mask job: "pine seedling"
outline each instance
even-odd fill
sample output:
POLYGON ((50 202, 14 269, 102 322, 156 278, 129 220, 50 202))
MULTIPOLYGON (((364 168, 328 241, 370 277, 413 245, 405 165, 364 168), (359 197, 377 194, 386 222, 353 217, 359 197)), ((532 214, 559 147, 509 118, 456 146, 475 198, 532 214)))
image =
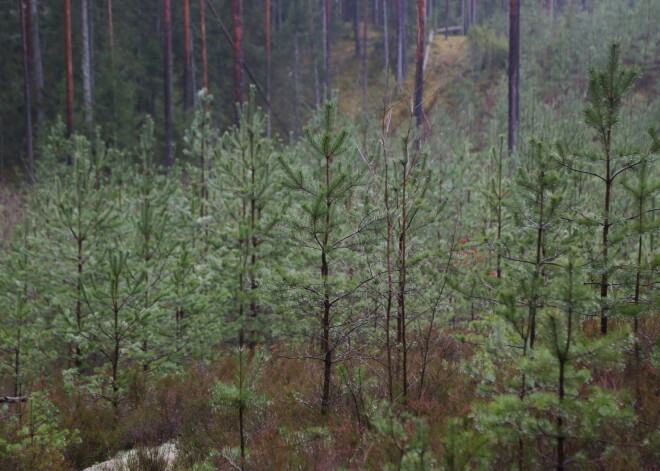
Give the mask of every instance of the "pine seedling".
MULTIPOLYGON (((616 312, 626 317, 631 318, 635 337, 634 355, 636 367, 640 367, 641 359, 641 344, 640 339, 644 337, 639 325, 646 317, 657 310, 658 296, 653 294, 652 286, 654 273, 657 276, 657 267, 653 263, 649 239, 660 230, 660 221, 653 214, 658 209, 653 207, 660 189, 660 181, 654 177, 654 152, 658 150, 652 145, 651 152, 643 157, 639 164, 633 171, 632 177, 621 182, 623 187, 633 200, 633 214, 625 220, 625 224, 618 233, 618 239, 627 239, 634 243, 635 248, 633 261, 626 267, 628 276, 627 283, 632 289, 632 293, 628 296, 623 298, 616 308, 616 312)), ((653 143, 657 143, 656 131, 650 130, 653 143)), ((639 385, 635 374, 638 403, 640 398, 639 385)))
POLYGON ((621 110, 625 96, 631 89, 638 75, 637 70, 620 66, 620 45, 614 42, 609 48, 606 66, 602 71, 592 67, 588 73, 589 104, 584 111, 584 121, 593 131, 599 142, 599 151, 579 156, 570 156, 562 146, 558 147, 558 162, 569 170, 594 178, 602 183, 604 194, 603 204, 599 216, 590 216, 581 211, 577 211, 581 218, 574 220, 589 226, 600 227, 600 256, 595 265, 601 299, 600 318, 600 332, 605 335, 608 330, 608 315, 611 303, 608 299, 608 294, 611 290, 613 266, 612 261, 612 243, 610 231, 617 219, 612 210, 613 197, 616 178, 640 163, 640 153, 634 150, 616 149, 615 132, 620 121, 621 110))
POLYGON ((92 347, 101 354, 110 371, 108 373, 105 367, 100 369, 106 374, 100 377, 108 377, 108 385, 97 381, 100 387, 99 394, 117 410, 125 396, 127 366, 137 358, 142 346, 143 339, 139 332, 151 328, 152 312, 159 299, 152 296, 148 305, 144 303, 146 290, 153 289, 153 280, 148 282, 146 273, 130 255, 119 247, 115 247, 106 251, 101 271, 91 280, 83 284, 82 294, 85 305, 89 312, 83 323, 81 334, 92 347))
MULTIPOLYGON (((30 219, 26 216, 20 232, 20 239, 10 246, 10 251, 0 251, 0 310, 2 317, 0 324, 0 377, 10 379, 6 383, 12 388, 0 395, 19 397, 30 395, 30 385, 38 375, 40 368, 45 368, 48 358, 44 351, 39 346, 49 336, 43 317, 37 315, 36 302, 38 298, 37 278, 32 274, 35 268, 31 265, 34 253, 34 248, 29 238, 30 226, 30 219)), ((18 399, 18 416, 22 415, 22 399, 18 399)))
MULTIPOLYGON (((239 443, 240 469, 244 469, 249 456, 247 452, 247 443, 248 435, 246 429, 247 414, 256 414, 263 410, 269 403, 266 397, 257 393, 257 384, 268 360, 263 350, 259 349, 252 350, 248 353, 242 344, 236 350, 238 371, 233 382, 229 383, 223 382, 218 382, 214 384, 211 391, 212 397, 211 401, 214 408, 228 410, 236 414, 237 419, 239 443)), ((222 451, 229 458, 233 450, 229 448, 222 451)))
POLYGON ((562 222, 560 218, 564 187, 562 176, 558 171, 556 163, 551 159, 548 148, 541 142, 533 141, 531 145, 533 156, 530 170, 519 169, 507 206, 512 215, 515 226, 511 228, 511 233, 501 247, 504 256, 511 264, 511 278, 515 278, 518 292, 518 303, 527 307, 526 332, 524 336, 524 347, 534 348, 536 337, 537 312, 544 306, 544 288, 551 270, 556 266, 555 260, 562 252, 560 237, 562 222))
POLYGON ((85 137, 75 136, 73 143, 73 167, 67 167, 67 174, 55 180, 55 195, 48 193, 49 187, 44 187, 44 192, 39 196, 45 201, 40 206, 39 222, 45 224, 40 224, 56 258, 60 261, 53 278, 64 281, 52 289, 60 295, 54 303, 58 305, 65 323, 64 334, 70 340, 71 361, 79 370, 83 365, 85 358, 85 348, 84 341, 80 336, 86 314, 83 304, 82 287, 90 275, 96 260, 96 254, 102 251, 108 237, 119 226, 117 213, 114 204, 114 189, 105 184, 104 171, 107 164, 105 148, 99 145, 93 146, 85 137))
POLYGON ((491 403, 478 409, 477 417, 481 424, 495 433, 495 443, 512 445, 523 440, 535 440, 539 445, 537 455, 528 447, 524 454, 518 454, 518 466, 551 466, 558 470, 564 470, 568 463, 587 459, 581 454, 572 452, 590 442, 598 442, 611 429, 629 426, 633 420, 630 408, 621 406, 621 399, 615 394, 591 384, 591 370, 621 366, 619 351, 628 342, 625 332, 594 340, 583 334, 582 323, 595 304, 593 293, 582 281, 582 261, 570 250, 566 257, 558 262, 562 268, 562 276, 555 278, 552 305, 545 308, 539 320, 542 327, 534 352, 517 360, 517 366, 527 378, 526 396, 503 394, 495 397, 491 403))
POLYGON ((320 346, 320 352, 296 355, 321 361, 324 365, 321 393, 321 410, 325 415, 330 409, 332 366, 343 358, 338 352, 356 329, 368 321, 362 314, 356 294, 373 276, 360 277, 357 262, 351 257, 375 219, 369 214, 354 219, 354 212, 347 210, 352 190, 362 183, 362 172, 348 155, 348 131, 334 128, 335 104, 329 101, 324 107, 322 128, 317 132, 308 127, 305 132, 308 143, 319 163, 311 176, 300 170, 295 170, 283 158, 279 159, 285 175, 284 183, 292 192, 298 203, 285 224, 285 237, 302 259, 294 261, 285 269, 279 271, 281 281, 276 290, 278 295, 286 297, 288 307, 310 314, 310 305, 320 325, 312 326, 306 321, 291 325, 297 332, 305 329, 320 346), (302 264, 303 275, 297 273, 296 266, 302 264), (311 266, 319 268, 315 273, 307 268, 311 266))
POLYGON ((240 343, 247 341, 250 346, 254 346, 267 334, 268 322, 262 316, 268 310, 260 287, 267 268, 267 261, 277 250, 273 242, 275 225, 281 219, 287 200, 281 196, 274 140, 265 137, 266 119, 264 114, 255 104, 254 88, 251 88, 250 100, 239 109, 239 124, 225 133, 217 150, 217 174, 211 184, 216 196, 212 202, 212 214, 215 220, 208 227, 216 230, 216 237, 210 241, 215 247, 224 249, 226 253, 219 256, 223 265, 230 268, 232 274, 228 278, 232 286, 231 290, 235 295, 234 307, 240 343))

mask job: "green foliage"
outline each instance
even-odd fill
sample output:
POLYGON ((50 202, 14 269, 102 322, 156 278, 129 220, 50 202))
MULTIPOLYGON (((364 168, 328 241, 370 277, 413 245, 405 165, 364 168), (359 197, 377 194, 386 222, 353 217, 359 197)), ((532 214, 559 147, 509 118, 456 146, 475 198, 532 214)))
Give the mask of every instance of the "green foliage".
POLYGON ((225 285, 230 293, 234 314, 234 330, 239 336, 245 332, 251 345, 261 341, 270 334, 271 324, 263 318, 265 299, 262 287, 270 269, 268 259, 278 256, 280 249, 275 240, 275 227, 282 217, 288 202, 281 190, 281 178, 276 161, 278 142, 265 137, 266 119, 264 114, 255 104, 254 89, 251 89, 251 99, 239 111, 239 123, 226 132, 216 146, 212 148, 214 169, 210 176, 209 222, 202 224, 212 232, 207 238, 209 245, 217 251, 212 256, 217 263, 212 275, 217 282, 225 285), (226 276, 229 271, 234 276, 226 276))
POLYGON ((308 174, 293 170, 285 159, 279 158, 285 175, 285 185, 295 191, 295 204, 289 212, 282 226, 282 238, 287 240, 297 257, 277 271, 281 281, 273 293, 284 301, 289 319, 293 332, 311 335, 320 343, 320 352, 310 357, 325 362, 323 405, 327 406, 329 390, 329 370, 333 362, 332 357, 338 354, 353 332, 366 322, 361 308, 359 294, 364 285, 374 277, 360 273, 359 250, 363 247, 375 221, 374 215, 368 206, 352 204, 351 195, 363 182, 365 169, 351 156, 345 156, 347 131, 334 129, 335 103, 327 102, 324 108, 322 128, 317 132, 307 129, 308 142, 318 162, 308 174), (310 306, 317 313, 321 323, 320 327, 307 321, 310 306))
POLYGON ((409 413, 395 410, 393 406, 386 404, 381 404, 378 413, 370 417, 371 424, 378 433, 395 452, 397 456, 386 462, 381 462, 386 470, 423 471, 436 465, 437 461, 432 452, 428 425, 424 419, 413 417, 409 413))
MULTIPOLYGON (((512 160, 497 149, 506 95, 501 77, 506 47, 500 10, 469 30, 473 64, 468 102, 452 91, 460 79, 431 95, 444 109, 433 123, 434 136, 417 136, 412 128, 397 128, 387 100, 380 136, 365 124, 359 145, 332 103, 325 104, 304 132, 306 143, 288 145, 266 136, 266 118, 254 96, 237 110, 238 122, 223 133, 218 126, 235 120, 233 114, 212 115, 208 110, 222 108, 228 94, 200 95, 182 146, 185 158, 166 173, 158 166, 159 116, 144 119, 132 109, 154 111, 158 99, 144 83, 118 89, 124 78, 161 68, 151 55, 141 64, 100 65, 98 119, 113 124, 66 140, 61 121, 42 140, 37 183, 21 194, 23 227, 9 232, 0 254, 0 403, 0 469, 83 468, 106 452, 139 447, 133 467, 163 466, 147 445, 177 438, 181 447, 179 469, 262 468, 494 469, 560 467, 560 463, 584 467, 605 462, 613 469, 647 465, 653 456, 653 386, 658 364, 655 328, 658 294, 656 158, 660 140, 652 130, 650 144, 639 136, 640 120, 654 119, 652 86, 623 65, 617 44, 611 47, 603 70, 592 69, 585 83, 578 68, 597 55, 570 44, 602 44, 604 37, 584 38, 585 22, 600 23, 611 0, 602 0, 590 13, 573 10, 552 17, 537 4, 527 6, 523 28, 543 38, 526 44, 523 57, 523 131, 531 136, 512 160), (594 333, 593 317, 603 313, 622 317, 603 337, 594 333), (585 90, 590 96, 582 129, 575 125, 585 90), (3 395, 30 394, 27 404, 3 395), (42 400, 39 391, 49 391, 53 402, 42 400)), ((278 2, 278 48, 286 49, 286 32, 295 29, 310 47, 319 39, 299 24, 321 12, 303 3, 278 2)), ((159 45, 143 31, 125 24, 120 27, 154 56, 159 45)), ((647 65, 653 56, 626 40, 634 62, 647 65)), ((210 46, 215 65, 229 52, 227 46, 210 46)), ((154 5, 126 7, 153 16, 154 5)), ((291 100, 288 92, 272 94, 273 101, 291 100)), ((630 32, 630 16, 622 16, 621 30, 630 32)), ((480 14, 498 4, 480 1, 480 14)), ((301 66, 314 65, 316 58, 304 57, 301 66)), ((115 61, 131 53, 122 49, 115 61)))
MULTIPOLYGON (((624 333, 594 340, 585 336, 580 328, 583 316, 593 312, 595 304, 591 290, 580 282, 580 263, 572 251, 562 263, 565 272, 554 284, 553 307, 545 310, 541 322, 544 328, 539 342, 530 355, 521 356, 516 363, 522 374, 523 393, 495 395, 492 402, 478 407, 477 419, 486 429, 495 433, 494 439, 497 444, 508 446, 519 445, 518 454, 527 463, 542 463, 546 452, 541 451, 539 456, 534 456, 523 444, 530 439, 543 444, 540 450, 552 450, 556 442, 572 441, 585 442, 604 439, 607 430, 630 427, 634 421, 630 408, 621 403, 625 399, 614 393, 590 384, 592 368, 606 369, 617 366, 621 359, 620 351, 629 341, 624 333)), ((583 460, 587 457, 578 452, 574 457, 562 459, 583 460)), ((560 459, 556 453, 551 459, 560 459)))
POLYGON ((639 73, 633 68, 620 68, 620 47, 619 43, 613 43, 609 48, 606 66, 602 71, 590 67, 588 75, 588 89, 590 97, 590 103, 585 109, 584 113, 585 123, 594 129, 606 145, 613 127, 618 124, 623 97, 631 88, 639 73))
POLYGON ((214 408, 224 409, 236 412, 240 409, 258 412, 269 404, 268 398, 257 393, 257 387, 268 361, 268 355, 261 349, 257 349, 247 352, 245 347, 238 347, 235 353, 238 363, 238 371, 233 382, 217 382, 212 388, 211 400, 214 408))
MULTIPOLYGON (((8 421, 4 420, 0 423, 1 436, 0 441, 0 465, 3 469, 22 470, 46 469, 59 470, 68 469, 65 458, 65 451, 67 446, 80 440, 76 431, 59 428, 60 414, 57 408, 47 398, 34 395, 24 407, 23 415, 14 415, 8 421)), ((0 411, 4 417, 8 408, 3 407, 0 411)))
POLYGON ((443 450, 441 462, 442 469, 448 471, 460 471, 468 469, 483 470, 488 469, 487 464, 489 455, 489 451, 487 446, 489 442, 489 437, 474 429, 474 425, 470 420, 455 418, 448 419, 446 435, 442 442, 442 446, 443 450))
POLYGON ((503 70, 506 64, 508 53, 508 44, 505 36, 497 33, 491 28, 487 26, 476 25, 468 31, 468 38, 470 42, 470 58, 472 62, 472 66, 475 71, 496 71, 503 70))

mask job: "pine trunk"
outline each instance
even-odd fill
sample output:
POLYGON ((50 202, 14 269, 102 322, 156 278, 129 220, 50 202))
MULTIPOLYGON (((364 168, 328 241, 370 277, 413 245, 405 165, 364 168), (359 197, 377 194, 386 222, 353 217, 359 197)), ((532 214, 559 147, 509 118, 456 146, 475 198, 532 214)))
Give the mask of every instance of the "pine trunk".
POLYGON ((293 71, 294 85, 294 136, 296 139, 299 135, 299 131, 301 127, 300 110, 300 69, 299 46, 299 36, 297 30, 294 34, 294 67, 293 71))
POLYGON ((239 105, 243 103, 243 99, 244 95, 243 90, 243 78, 242 74, 243 68, 243 59, 242 38, 243 34, 242 15, 242 0, 232 0, 231 6, 233 26, 232 28, 233 44, 233 58, 234 80, 234 86, 235 102, 239 105))
POLYGON ((93 121, 92 81, 91 64, 91 43, 90 32, 89 9, 89 0, 81 0, 81 33, 82 49, 81 67, 83 90, 83 101, 85 121, 89 127, 93 121))
POLYGON ((361 52, 359 30, 359 24, 358 1, 356 0, 353 4, 352 21, 354 41, 354 54, 356 58, 361 57, 361 52))
POLYGON ((516 151, 517 144, 517 138, 519 123, 519 50, 520 46, 519 42, 520 4, 520 0, 510 0, 509 7, 509 54, 508 77, 508 149, 509 155, 516 151))
POLYGON ((271 121, 270 98, 271 65, 271 0, 265 0, 265 31, 266 53, 266 75, 265 79, 266 99, 268 108, 266 118, 266 136, 271 137, 271 121))
POLYGON ((402 11, 401 22, 401 29, 402 50, 403 54, 402 67, 402 72, 404 78, 407 74, 408 70, 407 55, 408 48, 407 27, 407 16, 408 6, 407 0, 401 0, 402 11))
POLYGON ((403 35, 403 12, 402 8, 403 0, 396 0, 396 14, 397 22, 396 20, 397 30, 397 60, 396 79, 399 88, 403 85, 405 55, 403 35))
POLYGON ((389 28, 388 21, 389 23, 388 14, 388 0, 383 0, 382 8, 383 12, 383 27, 384 49, 384 64, 386 71, 389 67, 389 60, 390 56, 389 43, 389 28))
POLYGON ((33 168, 34 155, 33 152, 33 134, 32 111, 31 84, 30 56, 31 20, 32 12, 30 0, 19 0, 21 23, 22 49, 23 63, 24 94, 25 106, 26 132, 26 154, 25 165, 27 173, 27 179, 29 183, 34 183, 33 168))
POLYGON ((402 394, 405 400, 407 395, 408 383, 408 378, 407 371, 408 367, 407 354, 406 311, 405 299, 406 299, 407 266, 406 262, 407 252, 407 204, 406 197, 408 169, 407 155, 405 154, 402 173, 402 197, 401 232, 399 236, 399 253, 398 253, 400 268, 399 273, 397 299, 398 303, 398 342, 401 348, 402 362, 402 394))
MULTIPOLYGON (((71 17, 71 7, 70 0, 65 0, 64 4, 65 38, 65 58, 66 80, 66 117, 67 137, 70 137, 73 133, 73 71, 72 48, 71 17)), ((71 158, 69 158, 70 165, 72 162, 71 158)))
POLYGON ((38 135, 40 128, 44 121, 43 98, 44 80, 43 63, 41 49, 41 39, 38 16, 39 4, 38 0, 31 0, 31 23, 32 69, 32 74, 34 83, 36 115, 37 115, 35 126, 38 135))
POLYGON ((164 108, 165 130, 165 163, 168 168, 173 165, 173 141, 172 106, 172 53, 171 0, 162 0, 163 16, 163 38, 164 60, 163 64, 164 72, 164 108))
POLYGON ((327 100, 332 99, 331 87, 330 54, 330 40, 329 36, 330 14, 330 0, 324 0, 323 17, 323 36, 324 58, 324 81, 325 95, 327 100))
POLYGON ((445 33, 444 31, 446 41, 448 39, 449 19, 449 0, 445 0, 445 33))
POLYGON ((323 282, 324 295, 322 319, 322 346, 324 357, 324 372, 321 405, 322 414, 328 414, 330 403, 330 394, 332 359, 333 349, 331 343, 330 331, 331 325, 331 307, 332 307, 328 285, 329 275, 329 264, 326 251, 328 247, 329 241, 331 222, 330 216, 331 212, 332 200, 329 195, 330 191, 331 176, 330 169, 330 157, 326 154, 325 163, 325 187, 328 193, 326 197, 325 230, 322 240, 321 267, 321 275, 323 282))
MULTIPOLYGON (((205 15, 205 0, 200 0, 199 7, 200 5, 200 25, 201 47, 202 71, 202 86, 207 94, 209 89, 208 76, 207 53, 206 38, 205 15)), ((209 112, 209 106, 210 105, 206 104, 206 111, 209 112)))
POLYGON ((183 5, 184 27, 184 65, 183 102, 184 110, 189 110, 193 105, 192 71, 191 62, 191 46, 190 23, 190 13, 189 0, 184 0, 183 5))
POLYGON ((113 15, 113 11, 112 0, 107 0, 107 5, 106 3, 108 26, 108 32, 109 50, 111 57, 112 61, 114 57, 114 34, 113 15))
POLYGON ((368 42, 368 0, 363 0, 363 38, 362 42, 363 80, 363 111, 366 123, 368 115, 368 50, 367 46, 368 42))
POLYGON ((600 285, 601 308, 600 331, 604 336, 608 331, 608 311, 607 300, 609 284, 609 273, 608 269, 609 263, 609 229, 612 224, 610 220, 610 212, 612 189, 613 182, 611 164, 611 135, 609 131, 605 137, 606 165, 605 193, 604 208, 604 218, 602 226, 602 244, 603 272, 600 285))
POLYGON ((426 4, 425 0, 417 0, 417 38, 416 61, 415 86, 414 105, 414 115, 416 119, 416 124, 418 128, 422 127, 424 119, 423 104, 423 67, 425 51, 425 32, 426 4))

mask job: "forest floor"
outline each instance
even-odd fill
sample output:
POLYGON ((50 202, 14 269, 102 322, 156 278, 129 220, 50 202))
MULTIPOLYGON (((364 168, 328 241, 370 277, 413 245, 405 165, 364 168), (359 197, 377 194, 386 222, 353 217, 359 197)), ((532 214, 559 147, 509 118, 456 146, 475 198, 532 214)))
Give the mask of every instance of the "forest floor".
MULTIPOLYGON (((368 35, 370 52, 368 57, 369 79, 369 86, 367 94, 367 113, 371 117, 375 114, 379 116, 381 123, 388 110, 392 109, 390 120, 391 128, 396 128, 411 121, 412 100, 414 93, 414 64, 409 67, 401 90, 396 90, 395 76, 382 73, 385 66, 384 51, 380 33, 369 28, 368 35)), ((445 104, 452 82, 461 78, 469 58, 468 40, 466 36, 445 36, 435 34, 427 45, 424 74, 424 109, 428 116, 441 103, 445 104)), ((364 111, 363 58, 356 56, 353 34, 341 37, 335 45, 332 58, 334 68, 337 72, 333 80, 333 88, 341 90, 338 97, 338 107, 341 112, 352 117, 359 117, 364 111)), ((408 54, 415 55, 415 49, 411 47, 408 54)))

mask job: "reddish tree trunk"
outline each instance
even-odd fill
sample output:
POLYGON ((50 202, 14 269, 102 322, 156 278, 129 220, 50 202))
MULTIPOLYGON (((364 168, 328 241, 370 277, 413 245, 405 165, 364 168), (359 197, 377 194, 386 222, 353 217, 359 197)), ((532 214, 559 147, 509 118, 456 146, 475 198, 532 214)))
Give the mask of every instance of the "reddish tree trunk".
POLYGON ((26 132, 26 170, 28 174, 27 178, 30 183, 34 183, 33 172, 33 163, 34 159, 33 148, 32 98, 31 97, 31 74, 30 63, 31 47, 30 43, 31 37, 31 18, 32 10, 30 0, 19 0, 21 16, 22 49, 23 63, 24 94, 25 106, 26 132))
POLYGON ((65 36, 65 58, 66 80, 66 115, 67 137, 70 137, 73 133, 73 71, 72 48, 71 17, 71 7, 70 0, 65 0, 64 6, 65 36))
POLYGON ((172 43, 171 0, 162 0, 163 16, 163 46, 164 52, 163 56, 164 60, 163 64, 164 72, 164 105, 165 127, 165 163, 167 167, 173 166, 173 146, 172 141, 173 137, 172 122, 172 61, 172 43))
POLYGON ((354 41, 354 53, 356 58, 361 56, 360 40, 359 33, 359 21, 358 6, 358 2, 359 1, 355 0, 353 7, 352 22, 354 41))
POLYGON ((509 154, 514 153, 517 145, 517 138, 519 123, 519 44, 520 0, 510 0, 509 7, 509 55, 508 78, 508 150, 509 154))
POLYGON ((423 67, 425 51, 425 30, 426 4, 425 0, 417 0, 417 37, 416 60, 415 86, 414 107, 414 115, 416 119, 416 124, 419 129, 422 126, 424 118, 423 108, 422 104, 423 100, 423 67))
POLYGON ((93 120, 92 78, 92 55, 89 16, 89 4, 88 0, 81 0, 81 36, 82 48, 81 67, 83 91, 83 98, 84 118, 87 126, 89 127, 93 120))
POLYGON ((38 134, 44 121, 43 98, 44 81, 43 64, 41 49, 41 43, 39 22, 38 18, 39 4, 38 0, 31 0, 31 42, 30 46, 32 61, 32 69, 35 91, 36 119, 34 128, 38 134))
POLYGON ((384 63, 385 69, 389 69, 389 59, 390 55, 389 40, 389 32, 388 21, 389 23, 388 14, 388 0, 382 0, 383 2, 382 6, 383 16, 383 27, 384 49, 384 63))
POLYGON ((243 34, 242 17, 242 0, 232 0, 231 7, 233 23, 232 34, 233 32, 233 46, 234 68, 234 78, 235 100, 238 104, 243 104, 243 78, 242 74, 243 66, 243 59, 242 38, 243 34))
POLYGON ((184 0, 183 5, 184 27, 184 88, 184 101, 183 99, 184 110, 190 109, 193 105, 192 75, 191 64, 191 48, 190 25, 190 15, 189 0, 184 0))
POLYGON ((363 49, 362 53, 363 67, 363 113, 366 121, 368 113, 368 48, 367 50, 368 40, 368 4, 369 0, 363 0, 363 39, 362 43, 363 49))
MULTIPOLYGON (((205 13, 205 0, 200 0, 200 18, 201 40, 202 71, 202 85, 207 94, 209 89, 208 76, 207 53, 206 40, 205 13)), ((206 103, 205 108, 208 113, 209 110, 209 105, 206 103)))
POLYGON ((404 17, 405 13, 403 0, 396 0, 396 27, 397 49, 397 61, 396 78, 398 86, 402 86, 405 73, 405 58, 406 54, 405 47, 405 37, 404 17))
POLYGON ((268 108, 266 126, 266 132, 267 138, 271 136, 270 102, 270 90, 271 68, 271 4, 270 0, 265 0, 265 31, 266 53, 266 72, 265 83, 267 104, 268 108))
POLYGON ((330 40, 329 36, 330 14, 330 0, 324 0, 323 29, 324 53, 324 82, 326 97, 327 101, 332 98, 331 88, 330 53, 330 40))

